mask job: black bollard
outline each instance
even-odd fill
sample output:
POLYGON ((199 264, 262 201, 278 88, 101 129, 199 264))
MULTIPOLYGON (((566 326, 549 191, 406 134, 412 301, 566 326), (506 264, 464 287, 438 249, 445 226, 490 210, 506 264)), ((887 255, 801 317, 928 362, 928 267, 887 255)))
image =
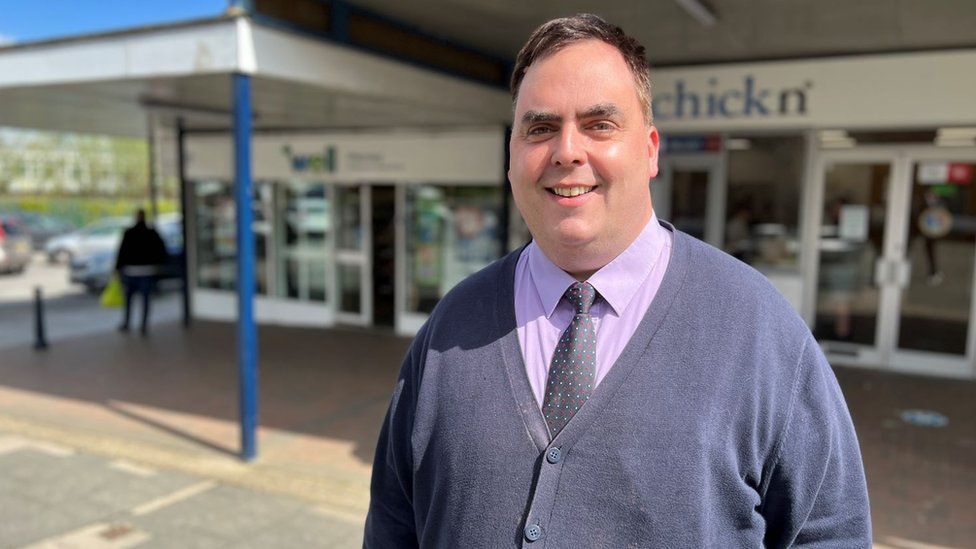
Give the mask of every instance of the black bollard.
POLYGON ((44 311, 43 304, 42 291, 40 287, 35 287, 35 338, 34 349, 41 350, 47 349, 48 345, 45 334, 44 311))

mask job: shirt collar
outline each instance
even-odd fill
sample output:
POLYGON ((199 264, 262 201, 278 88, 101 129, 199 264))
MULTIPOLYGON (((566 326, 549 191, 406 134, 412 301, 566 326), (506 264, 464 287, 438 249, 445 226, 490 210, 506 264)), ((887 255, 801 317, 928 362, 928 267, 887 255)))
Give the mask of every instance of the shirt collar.
MULTIPOLYGON (((656 215, 652 212, 651 219, 633 242, 619 255, 591 276, 588 280, 618 316, 628 305, 653 268, 664 245, 665 239, 656 215)), ((577 280, 554 264, 533 241, 528 248, 528 269, 547 317, 551 317, 567 288, 577 280)))
POLYGON ((528 247, 528 270, 543 307, 546 317, 550 318, 567 288, 577 280, 555 265, 542 251, 534 239, 528 247))

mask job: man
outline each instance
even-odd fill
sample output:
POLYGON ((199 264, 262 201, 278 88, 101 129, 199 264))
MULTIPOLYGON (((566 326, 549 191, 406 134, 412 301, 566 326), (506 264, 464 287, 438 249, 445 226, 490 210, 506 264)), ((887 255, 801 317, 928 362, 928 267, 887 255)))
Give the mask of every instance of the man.
POLYGON ((518 56, 512 80, 514 111, 509 177, 516 202, 535 240, 461 283, 440 302, 407 354, 378 443, 365 536, 366 547, 752 547, 767 546, 870 547, 870 525, 865 480, 854 430, 836 380, 806 325, 762 276, 740 262, 656 220, 647 183, 656 175, 659 138, 651 119, 649 74, 643 47, 620 30, 589 14, 549 22, 537 29, 518 56))
POLYGON ((125 288, 125 297, 124 318, 118 330, 128 332, 133 298, 136 293, 142 297, 142 314, 140 332, 143 336, 147 335, 150 300, 161 267, 167 262, 168 254, 164 243, 157 231, 146 224, 144 209, 139 209, 136 213, 136 223, 124 232, 117 255, 115 268, 125 288))

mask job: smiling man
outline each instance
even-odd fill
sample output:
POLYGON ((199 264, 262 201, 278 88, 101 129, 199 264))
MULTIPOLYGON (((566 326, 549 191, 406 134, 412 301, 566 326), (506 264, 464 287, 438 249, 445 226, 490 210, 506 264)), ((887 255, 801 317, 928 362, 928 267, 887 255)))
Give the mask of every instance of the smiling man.
POLYGON ((761 275, 734 259, 678 231, 654 216, 648 182, 657 174, 659 137, 652 120, 649 70, 642 45, 594 15, 581 15, 548 22, 537 29, 519 54, 512 79, 514 110, 509 177, 515 199, 534 241, 459 284, 439 304, 407 353, 378 443, 365 536, 365 547, 788 547, 870 547, 870 525, 867 494, 857 440, 838 384, 806 325, 761 275))

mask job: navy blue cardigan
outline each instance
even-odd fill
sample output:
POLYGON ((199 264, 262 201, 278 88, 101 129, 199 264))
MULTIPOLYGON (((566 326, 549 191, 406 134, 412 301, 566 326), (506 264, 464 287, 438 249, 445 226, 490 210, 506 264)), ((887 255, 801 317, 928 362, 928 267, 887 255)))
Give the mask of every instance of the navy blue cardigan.
POLYGON ((592 396, 554 440, 549 440, 544 420, 527 379, 515 329, 513 288, 517 251, 462 282, 441 301, 407 353, 378 443, 365 536, 365 547, 528 548, 727 547, 871 547, 868 499, 860 454, 852 423, 837 381, 807 326, 762 275, 738 261, 676 230, 671 261, 660 289, 633 338, 592 396))

